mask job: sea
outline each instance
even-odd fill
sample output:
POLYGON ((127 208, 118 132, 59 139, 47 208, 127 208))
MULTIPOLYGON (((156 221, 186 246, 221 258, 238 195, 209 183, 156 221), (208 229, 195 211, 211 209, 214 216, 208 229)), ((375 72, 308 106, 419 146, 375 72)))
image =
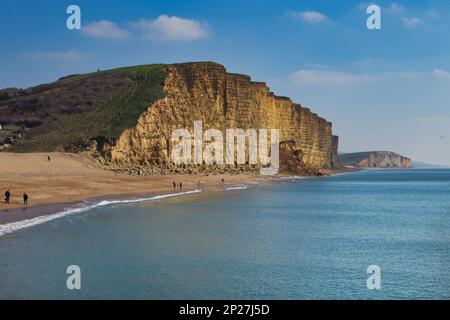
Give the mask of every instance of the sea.
POLYGON ((58 213, 23 222, 0 226, 0 299, 389 299, 450 299, 450 169, 412 169, 363 171, 324 177, 283 179, 266 183, 250 183, 226 188, 220 192, 193 190, 185 193, 128 200, 107 200, 67 209, 58 213))

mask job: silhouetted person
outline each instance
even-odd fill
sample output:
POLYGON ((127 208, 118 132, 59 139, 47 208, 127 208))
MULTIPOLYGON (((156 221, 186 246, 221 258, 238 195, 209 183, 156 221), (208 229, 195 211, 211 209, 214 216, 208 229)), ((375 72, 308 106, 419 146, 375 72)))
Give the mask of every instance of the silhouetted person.
POLYGON ((182 183, 180 181, 179 186, 180 190, 182 190, 182 183))
POLYGON ((10 202, 10 200, 11 194, 9 190, 8 189, 5 193, 5 201, 8 205, 10 202))
POLYGON ((49 154, 48 157, 48 161, 51 162, 51 158, 49 154))
POLYGON ((177 182, 173 181, 173 188, 176 189, 176 183, 177 182))
POLYGON ((224 183, 224 178, 221 179, 222 183, 223 185, 224 183))
POLYGON ((29 198, 26 192, 25 194, 24 192, 23 197, 23 201, 24 205, 26 205, 27 207, 28 203, 28 198, 29 198))

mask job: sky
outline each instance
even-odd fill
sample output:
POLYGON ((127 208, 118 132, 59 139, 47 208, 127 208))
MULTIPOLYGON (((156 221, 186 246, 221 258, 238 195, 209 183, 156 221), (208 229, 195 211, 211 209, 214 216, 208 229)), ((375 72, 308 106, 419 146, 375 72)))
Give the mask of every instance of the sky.
POLYGON ((208 0, 188 1, 184 0, 110 1, 23 1, 17 0, 0 3, 0 88, 13 87, 27 87, 53 81, 65 75, 139 64, 184 62, 189 61, 214 61, 222 64, 231 72, 249 74, 253 80, 266 82, 277 95, 288 96, 332 122, 334 133, 340 136, 340 150, 346 152, 377 150, 391 150, 416 160, 437 164, 450 165, 450 0, 373 1, 381 10, 381 30, 369 30, 365 22, 369 16, 366 11, 371 2, 358 1, 300 0, 271 1, 267 0, 208 0), (81 30, 69 30, 66 25, 68 5, 79 5, 81 12, 81 30))

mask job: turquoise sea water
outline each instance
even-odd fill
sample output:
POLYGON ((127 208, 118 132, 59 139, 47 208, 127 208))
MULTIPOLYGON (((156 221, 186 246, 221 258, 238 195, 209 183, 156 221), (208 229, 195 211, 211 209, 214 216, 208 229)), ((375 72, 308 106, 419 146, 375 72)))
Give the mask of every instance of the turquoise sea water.
POLYGON ((450 299, 450 169, 421 169, 360 172, 338 176, 278 182, 271 185, 254 185, 245 190, 234 190, 211 194, 202 193, 186 196, 175 201, 151 201, 134 204, 114 204, 67 216, 1 236, 0 241, 0 298, 55 298, 74 299, 85 298, 104 299, 113 298, 136 299, 443 299, 450 299), (81 269, 81 290, 67 290, 65 269, 70 265, 78 265, 81 269), (366 284, 368 265, 378 265, 381 269, 381 290, 368 290, 366 284))

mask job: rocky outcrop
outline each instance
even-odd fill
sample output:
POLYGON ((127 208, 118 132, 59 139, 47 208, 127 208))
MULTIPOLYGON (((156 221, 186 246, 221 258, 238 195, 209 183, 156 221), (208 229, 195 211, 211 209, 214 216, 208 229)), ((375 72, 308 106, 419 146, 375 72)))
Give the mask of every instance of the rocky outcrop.
POLYGON ((280 129, 280 142, 290 142, 292 151, 302 163, 302 167, 317 170, 338 165, 337 150, 338 138, 332 136, 332 124, 306 108, 294 103, 288 98, 274 95, 264 83, 252 82, 249 76, 231 73, 227 73, 223 66, 215 63, 188 63, 168 66, 164 87, 165 97, 155 102, 141 115, 136 126, 124 131, 113 145, 108 145, 106 149, 100 150, 101 154, 109 153, 108 161, 116 167, 139 167, 156 166, 170 169, 171 133, 178 128, 193 128, 194 121, 203 121, 203 130, 214 128, 224 131, 228 128, 240 128, 245 130, 251 128, 280 129))
POLYGON ((339 155, 340 160, 343 165, 356 167, 361 168, 409 168, 413 167, 411 159, 405 157, 393 152, 385 151, 374 151, 372 152, 348 153, 339 155))

